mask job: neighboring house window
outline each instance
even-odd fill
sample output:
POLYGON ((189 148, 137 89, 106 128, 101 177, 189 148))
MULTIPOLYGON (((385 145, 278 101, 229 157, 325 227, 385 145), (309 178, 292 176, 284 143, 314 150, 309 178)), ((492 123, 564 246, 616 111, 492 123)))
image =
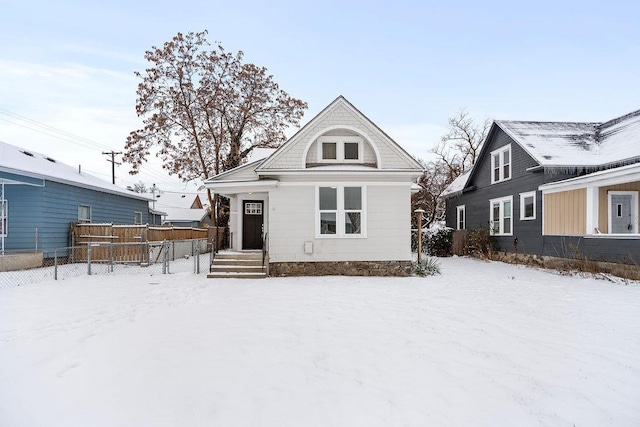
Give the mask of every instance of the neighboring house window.
POLYGON ((465 205, 460 205, 462 206, 457 206, 457 222, 456 222, 458 230, 462 230, 466 229, 466 212, 465 205))
POLYGON ((536 217, 536 213, 535 209, 536 203, 536 193, 534 190, 533 192, 523 193, 520 194, 520 220, 534 220, 536 217))
POLYGON ((491 180, 492 184, 510 179, 511 175, 511 145, 507 145, 491 153, 491 169, 492 167, 491 180))
POLYGON ((320 163, 338 163, 342 162, 349 163, 363 163, 363 142, 361 138, 357 137, 320 137, 318 140, 318 144, 319 148, 318 157, 320 163))
POLYGON ((3 199, 0 202, 0 236, 6 237, 8 234, 8 201, 3 199))
POLYGON ((142 224, 142 213, 140 212, 134 212, 134 224, 142 224))
POLYGON ((79 205, 78 208, 78 222, 81 223, 90 223, 91 221, 91 207, 86 205, 79 205))
POLYGON ((503 198, 490 200, 490 218, 491 234, 496 235, 512 235, 513 226, 512 215, 512 205, 513 197, 509 196, 503 198))
POLYGON ((330 186, 328 187, 318 187, 317 195, 318 217, 318 225, 317 234, 320 236, 335 236, 339 237, 358 236, 364 236, 364 187, 356 186, 330 186))

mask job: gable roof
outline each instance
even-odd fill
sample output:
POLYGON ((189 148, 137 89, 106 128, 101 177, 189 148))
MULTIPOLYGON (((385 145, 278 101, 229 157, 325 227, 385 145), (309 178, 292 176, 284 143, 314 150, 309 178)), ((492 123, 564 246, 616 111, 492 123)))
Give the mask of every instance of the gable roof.
POLYGON ((478 161, 470 171, 455 179, 443 192, 443 197, 447 198, 462 193, 475 174, 478 166, 486 156, 490 141, 495 133, 496 128, 500 128, 514 141, 520 146, 543 168, 553 169, 586 168, 593 172, 640 162, 640 110, 638 110, 603 123, 589 122, 561 122, 515 121, 498 120, 494 121, 478 156, 478 161))
POLYGON ((0 141, 0 171, 18 175, 47 180, 81 188, 148 201, 150 197, 127 190, 89 174, 82 172, 77 168, 65 164, 51 157, 34 151, 28 150, 0 141))
POLYGON ((464 189, 467 185, 468 180, 471 175, 471 169, 456 178, 448 185, 442 193, 442 197, 448 198, 458 194, 462 193, 464 189))
POLYGON ((301 169, 303 160, 302 152, 314 135, 326 128, 325 120, 334 113, 331 118, 336 126, 348 128, 352 125, 360 125, 365 127, 368 133, 377 135, 382 143, 389 148, 389 153, 397 156, 397 164, 403 164, 398 169, 410 170, 414 169, 423 170, 422 166, 397 143, 344 97, 340 95, 299 130, 256 168, 257 173, 281 169, 279 161, 295 148, 300 151, 300 163, 297 168, 289 169, 301 169))
POLYGON ((565 167, 569 166, 608 167, 640 161, 640 110, 604 123, 508 121, 496 121, 495 123, 516 142, 543 167, 565 167))

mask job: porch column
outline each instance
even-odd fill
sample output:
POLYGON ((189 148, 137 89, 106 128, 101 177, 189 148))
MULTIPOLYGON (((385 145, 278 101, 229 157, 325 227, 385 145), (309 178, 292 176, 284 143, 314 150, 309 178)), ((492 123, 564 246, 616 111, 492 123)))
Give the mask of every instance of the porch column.
POLYGON ((599 228, 599 196, 598 192, 599 188, 594 186, 586 187, 586 231, 585 229, 587 235, 594 234, 598 234, 599 231, 602 232, 599 228))

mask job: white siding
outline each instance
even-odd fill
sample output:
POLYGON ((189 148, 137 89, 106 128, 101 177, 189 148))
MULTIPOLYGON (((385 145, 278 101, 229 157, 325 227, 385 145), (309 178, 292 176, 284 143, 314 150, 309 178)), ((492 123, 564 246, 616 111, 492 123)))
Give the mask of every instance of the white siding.
MULTIPOLYGON (((353 109, 345 102, 336 102, 319 116, 313 120, 289 141, 283 149, 275 153, 273 159, 268 162, 267 169, 298 169, 302 168, 303 153, 310 140, 324 133, 323 130, 327 130, 341 126, 357 129, 359 133, 376 146, 380 154, 383 169, 415 169, 415 166, 395 144, 366 118, 353 109)), ((365 160, 369 157, 365 153, 365 160)))
POLYGON ((301 186, 282 186, 269 193, 269 253, 271 262, 338 261, 411 261, 410 240, 410 183, 398 185, 367 185, 366 195, 367 238, 315 238, 315 185, 301 186), (304 254, 304 243, 313 241, 313 255, 304 254))

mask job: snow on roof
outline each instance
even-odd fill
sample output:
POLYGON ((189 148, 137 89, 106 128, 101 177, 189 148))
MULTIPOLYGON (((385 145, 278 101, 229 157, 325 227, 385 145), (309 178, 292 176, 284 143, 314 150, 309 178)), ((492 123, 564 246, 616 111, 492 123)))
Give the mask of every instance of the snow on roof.
POLYGON ((633 158, 640 158, 640 110, 604 123, 550 122, 508 121, 495 121, 499 126, 543 166, 597 166, 620 163, 633 158))
POLYGON ((51 157, 34 151, 28 150, 0 141, 0 171, 37 178, 102 192, 119 195, 142 200, 150 200, 149 196, 135 193, 120 187, 84 172, 80 172, 78 168, 67 165, 51 157))
POLYGON ((462 192, 466 185, 469 177, 472 171, 467 171, 452 181, 447 188, 443 191, 442 196, 445 197, 450 197, 454 195, 462 192))
POLYGON ((247 158, 247 163, 251 163, 268 158, 272 154, 278 149, 274 148, 268 148, 258 147, 253 149, 247 158))
POLYGON ((176 193, 164 192, 156 196, 154 209, 164 212, 166 214, 165 221, 201 221, 208 212, 208 198, 202 194, 186 193, 176 193), (198 198, 203 208, 192 208, 192 206, 197 206, 196 198, 198 198))

